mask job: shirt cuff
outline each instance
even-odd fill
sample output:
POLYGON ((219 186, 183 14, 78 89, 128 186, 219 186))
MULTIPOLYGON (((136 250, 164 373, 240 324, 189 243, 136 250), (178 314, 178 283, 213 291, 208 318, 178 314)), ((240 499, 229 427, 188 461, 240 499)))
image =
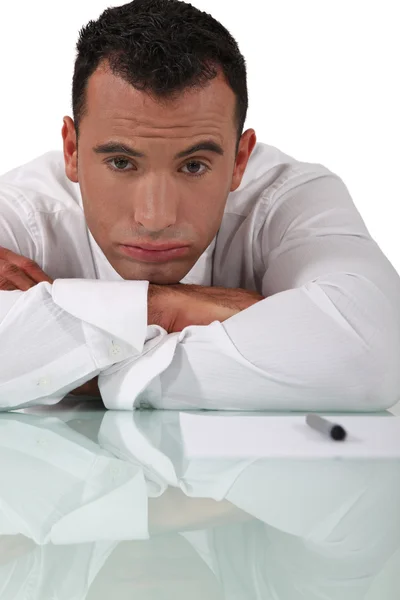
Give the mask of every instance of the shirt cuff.
MULTIPOLYGON (((158 375, 164 371, 172 362, 176 346, 182 336, 180 332, 167 335, 164 329, 157 327, 158 335, 146 343, 142 355, 125 361, 100 373, 98 379, 98 384, 101 395, 106 408, 117 410, 130 410, 141 407, 138 397, 142 391, 146 389, 146 399, 152 401, 152 394, 157 401, 161 396, 161 385, 158 375), (147 386, 152 382, 151 389, 147 386)), ((146 401, 145 407, 149 406, 146 401)))
POLYGON ((53 301, 64 310, 83 322, 83 330, 88 343, 92 349, 97 366, 102 367, 113 362, 117 362, 126 358, 128 353, 121 353, 121 349, 108 338, 115 338, 120 342, 129 346, 129 354, 140 354, 143 350, 147 329, 147 300, 149 281, 123 281, 119 282, 111 281, 76 279, 56 279, 52 286, 52 293, 53 301), (108 334, 107 347, 111 355, 107 358, 108 362, 103 364, 102 354, 99 349, 105 342, 102 332, 108 334), (109 360, 115 356, 115 360, 109 360))

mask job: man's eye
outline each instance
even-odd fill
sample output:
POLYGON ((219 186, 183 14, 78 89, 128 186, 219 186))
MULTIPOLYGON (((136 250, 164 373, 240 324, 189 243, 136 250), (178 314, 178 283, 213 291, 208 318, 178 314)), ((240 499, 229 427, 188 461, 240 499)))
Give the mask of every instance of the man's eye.
POLYGON ((126 163, 131 164, 129 160, 121 157, 116 157, 118 158, 112 158, 106 162, 110 164, 114 161, 118 166, 116 168, 112 167, 112 170, 117 171, 126 171, 131 169, 122 168, 127 165, 126 164, 126 163), (121 168, 121 164, 122 162, 122 166, 121 168))
POLYGON ((199 173, 191 173, 193 172, 186 173, 189 175, 193 177, 199 177, 204 175, 209 169, 209 167, 203 163, 198 161, 191 161, 187 163, 186 163, 185 167, 189 166, 198 165, 203 166, 204 168, 204 170, 199 173))

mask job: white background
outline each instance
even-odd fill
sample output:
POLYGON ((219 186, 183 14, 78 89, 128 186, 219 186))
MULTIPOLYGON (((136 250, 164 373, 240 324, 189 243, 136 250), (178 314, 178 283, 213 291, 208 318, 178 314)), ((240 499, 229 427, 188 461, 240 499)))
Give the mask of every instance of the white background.
MULTIPOLYGON (((249 109, 245 128, 254 127, 258 140, 277 147, 300 160, 321 163, 341 176, 346 184, 370 232, 394 266, 400 272, 399 214, 400 134, 400 95, 399 72, 400 44, 398 12, 400 8, 398 0, 247 0, 240 2, 229 0, 192 0, 193 5, 211 14, 232 33, 246 59, 248 71, 249 109)), ((2 0, 0 8, 0 49, 1 71, 0 124, 1 130, 0 169, 2 173, 51 149, 61 149, 61 129, 63 115, 71 115, 71 83, 78 30, 91 19, 96 19, 106 7, 125 3, 111 0, 21 0, 15 3, 2 0)))

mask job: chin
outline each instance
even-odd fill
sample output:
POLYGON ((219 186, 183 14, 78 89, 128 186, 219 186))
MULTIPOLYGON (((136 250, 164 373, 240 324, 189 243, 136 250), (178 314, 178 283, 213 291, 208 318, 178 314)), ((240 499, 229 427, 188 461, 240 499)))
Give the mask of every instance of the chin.
POLYGON ((184 275, 176 277, 160 274, 149 277, 145 279, 147 279, 150 283, 160 285, 170 285, 179 284, 181 280, 186 276, 184 275))
POLYGON ((126 264, 122 265, 115 265, 114 268, 124 280, 146 280, 153 284, 164 285, 169 285, 178 284, 189 272, 192 267, 191 265, 184 267, 182 264, 179 269, 176 265, 170 265, 166 264, 162 265, 149 267, 149 265, 138 265, 138 268, 132 269, 132 264, 128 265, 128 269, 126 264))

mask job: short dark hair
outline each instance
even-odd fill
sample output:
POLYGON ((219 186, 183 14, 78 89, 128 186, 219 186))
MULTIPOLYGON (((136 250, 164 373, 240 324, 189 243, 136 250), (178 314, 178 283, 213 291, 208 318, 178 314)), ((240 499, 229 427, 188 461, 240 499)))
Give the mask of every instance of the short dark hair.
POLYGON ((221 67, 229 85, 236 96, 234 123, 237 129, 236 155, 243 130, 248 106, 246 64, 236 42, 227 29, 210 15, 181 0, 135 0, 125 5, 105 9, 96 22, 92 20, 80 30, 76 47, 77 53, 73 75, 72 96, 73 117, 76 131, 79 137, 79 124, 86 111, 86 93, 88 80, 102 61, 106 59, 113 74, 122 78, 137 89, 144 91, 160 102, 175 98, 186 89, 195 89, 206 86, 208 81, 216 77, 221 67))

